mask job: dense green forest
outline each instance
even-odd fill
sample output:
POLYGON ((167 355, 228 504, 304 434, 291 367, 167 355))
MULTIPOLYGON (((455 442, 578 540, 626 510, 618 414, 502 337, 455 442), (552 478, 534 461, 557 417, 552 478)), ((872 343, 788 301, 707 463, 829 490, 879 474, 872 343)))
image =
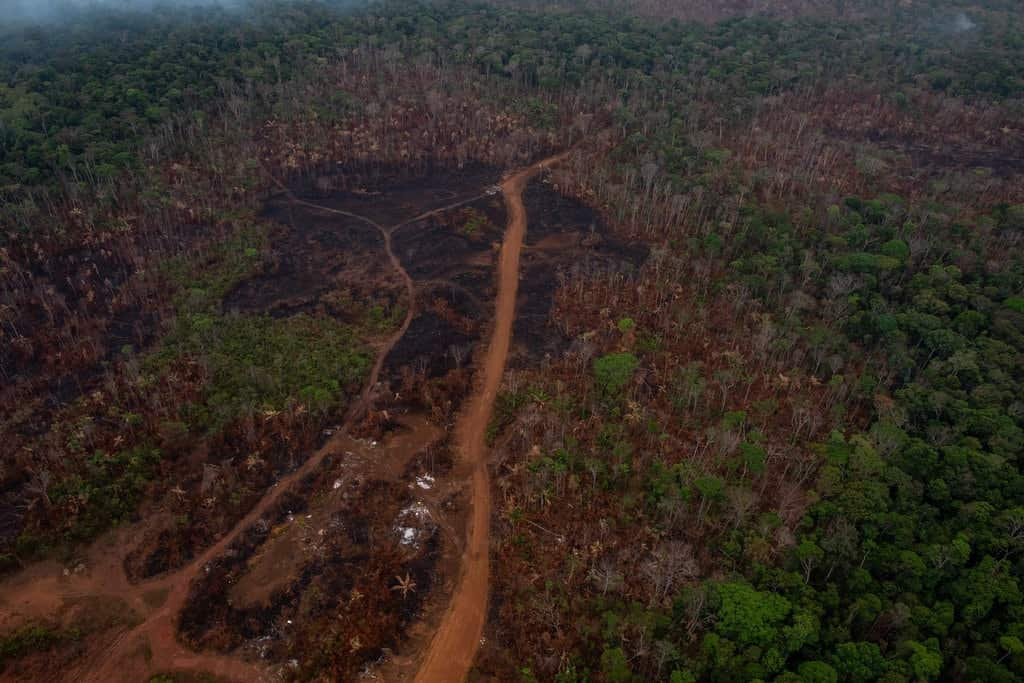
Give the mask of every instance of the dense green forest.
MULTIPOLYGON (((290 680, 351 680, 365 666, 423 646, 406 629, 443 611, 449 537, 464 519, 439 523, 437 565, 375 537, 373 512, 360 511, 341 561, 310 560, 264 612, 217 612, 218 627, 200 630, 194 607, 242 577, 268 538, 287 537, 260 501, 343 424, 372 445, 391 437, 396 414, 418 414, 449 436, 473 380, 459 359, 435 372, 424 350, 399 367, 395 346, 441 318, 478 343, 489 314, 463 315, 453 292, 488 299, 488 286, 467 280, 432 295, 399 228, 426 216, 394 218, 372 198, 414 207, 416 179, 495 177, 559 151, 569 155, 523 192, 529 231, 579 229, 582 256, 550 268, 550 287, 521 284, 520 310, 543 298, 544 351, 515 345, 486 435, 493 501, 488 622, 470 680, 798 682, 1016 681, 1024 675, 1024 13, 1010 0, 898 2, 629 3, 385 2, 364 5, 303 1, 129 11, 96 8, 67 21, 0 29, 0 352, 0 562, 5 600, 53 562, 73 571, 96 542, 124 530, 140 542, 115 562, 133 587, 183 571, 257 511, 272 531, 246 532, 204 584, 196 577, 176 641, 246 661, 269 662, 290 680), (254 656, 261 618, 285 645, 254 656), (345 593, 348 621, 323 608, 324 593, 345 593), (389 260, 413 273, 405 280, 365 265, 389 260), (302 232, 331 212, 355 223, 302 232), (336 192, 317 219, 295 217, 336 192), (285 613, 301 623, 295 636, 280 636, 285 613)), ((0 621, 0 669, 24 680, 65 671, 76 648, 103 650, 132 617, 81 620, 80 610, 41 615, 7 600, 13 619, 0 621)), ((441 225, 465 244, 500 243, 501 203, 461 208, 441 225)), ((327 470, 290 488, 280 518, 317 507, 343 479, 327 470)), ((398 509, 404 487, 359 489, 369 511, 398 509)), ((437 509, 466 510, 465 492, 437 509)))
POLYGON ((143 16, 110 12, 78 28, 24 30, 6 38, 0 51, 4 88, 0 93, 3 116, 1 182, 7 191, 70 179, 105 179, 134 166, 136 146, 157 126, 183 116, 201 117, 229 84, 250 86, 289 79, 310 60, 337 58, 362 45, 389 47, 410 58, 471 65, 482 72, 506 75, 543 91, 559 93, 610 79, 627 99, 636 91, 658 90, 684 113, 688 99, 698 95, 723 104, 719 113, 735 119, 754 108, 758 97, 851 77, 873 83, 886 82, 889 95, 903 102, 908 88, 972 99, 1018 97, 1022 87, 1019 58, 1024 39, 1015 24, 1003 21, 1010 12, 993 12, 980 27, 958 33, 955 13, 892 9, 876 22, 845 22, 812 17, 785 24, 763 17, 738 18, 715 24, 657 23, 593 12, 529 13, 496 7, 399 3, 374 11, 350 13, 320 3, 269 4, 241 16, 228 11, 167 9, 143 16))

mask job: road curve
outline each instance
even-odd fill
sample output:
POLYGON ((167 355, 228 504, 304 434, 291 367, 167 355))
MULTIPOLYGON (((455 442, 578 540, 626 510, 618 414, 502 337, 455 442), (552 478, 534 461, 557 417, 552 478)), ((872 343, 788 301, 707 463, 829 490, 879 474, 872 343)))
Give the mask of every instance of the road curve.
POLYGON ((472 468, 470 495, 472 507, 466 543, 461 560, 460 576, 451 600, 439 626, 424 655, 415 678, 416 683, 454 683, 464 680, 470 670, 482 637, 486 617, 489 581, 489 541, 491 505, 485 434, 503 375, 512 333, 518 284, 520 254, 527 224, 526 212, 522 199, 522 192, 527 182, 544 168, 563 159, 567 152, 546 159, 506 177, 501 184, 508 215, 508 222, 500 254, 494 326, 476 387, 457 423, 456 430, 457 449, 461 458, 460 465, 472 468))
POLYGON ((164 604, 145 618, 142 623, 120 635, 107 649, 83 663, 64 679, 78 683, 105 683, 122 680, 144 673, 146 678, 156 670, 204 670, 225 679, 252 683, 271 679, 266 666, 246 662, 229 655, 190 651, 177 641, 177 619, 187 600, 192 581, 201 574, 206 564, 212 561, 249 527, 269 512, 285 491, 318 468, 327 454, 335 452, 336 445, 370 404, 386 357, 408 330, 414 317, 415 303, 415 285, 393 250, 390 230, 366 217, 300 200, 280 182, 274 179, 292 201, 322 211, 342 215, 365 222, 379 231, 390 264, 403 281, 408 299, 406 314, 399 329, 388 338, 380 350, 359 398, 348 410, 341 429, 321 448, 315 452, 293 472, 281 478, 231 530, 189 564, 176 572, 131 587, 132 594, 124 597, 136 597, 158 586, 167 590, 164 604), (140 672, 128 669, 132 655, 147 645, 153 655, 140 672))

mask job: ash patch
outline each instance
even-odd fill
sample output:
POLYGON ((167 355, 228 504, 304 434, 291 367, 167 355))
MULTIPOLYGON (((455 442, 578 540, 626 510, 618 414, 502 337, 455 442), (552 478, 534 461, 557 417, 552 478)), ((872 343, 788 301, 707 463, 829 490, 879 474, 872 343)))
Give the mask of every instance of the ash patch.
POLYGON ((509 367, 523 367, 540 362, 546 355, 557 356, 567 349, 570 342, 549 319, 555 293, 564 277, 579 271, 636 273, 647 258, 648 248, 643 244, 626 242, 618 238, 596 211, 578 201, 561 195, 548 183, 542 180, 528 185, 523 195, 528 217, 528 227, 522 259, 516 318, 513 333, 513 343, 516 353, 510 360, 509 367))
MULTIPOLYGON (((432 218, 422 223, 411 224, 397 230, 393 237, 395 252, 412 278, 418 280, 449 278, 474 263, 474 256, 482 254, 486 255, 492 250, 491 243, 482 239, 471 239, 459 233, 451 226, 432 218)), ((496 234, 491 238, 499 238, 496 234)))
POLYGON ((355 290, 361 297, 370 298, 372 288, 393 290, 395 278, 384 254, 382 239, 376 229, 360 221, 344 216, 322 212, 314 208, 292 203, 286 198, 278 197, 269 203, 263 214, 278 222, 279 228, 271 238, 271 259, 262 273, 240 284, 226 296, 224 303, 226 310, 254 313, 268 313, 278 318, 315 310, 326 293, 341 289, 355 290))
POLYGON ((447 210, 399 227, 393 232, 393 244, 395 252, 412 278, 416 281, 453 278, 465 270, 483 266, 493 269, 493 254, 496 244, 502 241, 506 219, 501 198, 486 194, 486 187, 477 189, 485 191, 484 195, 468 203, 456 205, 447 210))
POLYGON ((481 164, 467 164, 460 168, 429 162, 420 166, 404 166, 385 164, 367 164, 316 169, 292 184, 292 189, 300 198, 326 206, 363 215, 386 227, 394 226, 427 212, 483 194, 486 188, 495 185, 501 177, 501 170, 481 164))
POLYGON ((407 333, 392 350, 385 362, 386 367, 393 370, 409 365, 416 372, 420 372, 431 378, 443 376, 449 371, 466 364, 471 360, 474 344, 480 338, 460 331, 433 311, 425 311, 414 318, 407 333))

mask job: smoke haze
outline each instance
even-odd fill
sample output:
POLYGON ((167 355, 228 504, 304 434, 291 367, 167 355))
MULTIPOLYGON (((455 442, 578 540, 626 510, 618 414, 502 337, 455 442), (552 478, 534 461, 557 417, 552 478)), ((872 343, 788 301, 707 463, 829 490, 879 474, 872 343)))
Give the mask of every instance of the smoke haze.
POLYGON ((963 13, 959 13, 955 18, 953 24, 953 29, 955 33, 960 33, 974 29, 976 25, 972 20, 963 13))
POLYGON ((0 0, 0 6, 5 6, 0 15, 0 27, 16 25, 39 24, 60 20, 65 21, 74 19, 95 10, 108 10, 124 12, 133 12, 149 10, 156 8, 185 8, 218 6, 226 8, 237 8, 247 4, 247 0, 5 0, 0 0))

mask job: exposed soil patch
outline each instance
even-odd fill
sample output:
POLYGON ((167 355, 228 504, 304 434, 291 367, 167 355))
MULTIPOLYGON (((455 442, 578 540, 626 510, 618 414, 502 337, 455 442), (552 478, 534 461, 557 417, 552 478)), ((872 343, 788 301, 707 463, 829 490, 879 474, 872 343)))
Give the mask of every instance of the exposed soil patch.
MULTIPOLYGON (((418 416, 406 416, 380 443, 346 437, 339 444, 346 458, 324 476, 335 478, 313 497, 313 501, 304 514, 292 511, 281 523, 270 529, 269 537, 256 554, 248 560, 245 571, 229 591, 230 604, 242 607, 271 603, 273 595, 291 583, 302 567, 314 558, 322 558, 332 531, 346 528, 344 513, 348 507, 346 503, 352 492, 344 489, 347 478, 372 476, 382 481, 402 480, 416 453, 429 450, 431 445, 443 436, 443 431, 418 416)), ((366 517, 365 511, 360 511, 360 517, 366 517)))
MULTIPOLYGON (((487 593, 487 485, 482 436, 510 345, 520 349, 523 363, 539 356, 560 339, 545 327, 559 273, 586 263, 620 271, 639 264, 645 254, 612 240, 593 212, 539 183, 507 206, 496 195, 494 170, 476 168, 409 180, 392 169, 319 176, 269 200, 265 214, 277 222, 266 267, 226 296, 226 309, 284 317, 302 311, 349 320, 366 320, 374 307, 378 327, 365 329, 367 339, 380 339, 378 358, 360 397, 337 427, 325 432, 315 453, 318 428, 301 441, 278 444, 267 460, 250 461, 230 445, 244 440, 229 430, 221 440, 180 454, 198 473, 180 483, 183 490, 234 486, 238 500, 197 522, 182 524, 179 514, 152 515, 124 534, 88 565, 96 577, 71 578, 66 587, 32 577, 22 619, 67 604, 72 594, 122 594, 142 623, 83 659, 76 672, 85 680, 106 680, 113 673, 203 669, 228 678, 259 681, 272 671, 286 678, 351 678, 363 664, 394 654, 429 604, 432 623, 454 588, 451 611, 461 625, 444 627, 426 661, 448 658, 457 669, 469 665, 481 627, 487 593), (473 397, 459 421, 457 453, 447 446, 454 413, 466 396, 473 397), (503 262, 517 253, 528 210, 531 224, 523 265, 503 262), (475 392, 471 393, 473 366, 485 369, 475 392), (508 248, 506 225, 514 225, 515 250, 508 248), (121 567, 141 583, 131 587, 121 567), (502 260, 500 288, 496 288, 499 253, 502 260), (257 469, 242 477, 242 463, 257 469), (484 355, 480 345, 485 336, 491 339, 484 355)), ((535 169, 506 181, 518 196, 535 169)), ((138 338, 137 324, 119 330, 118 339, 138 338)))
POLYGON ((231 605, 243 609, 273 604, 275 594, 283 593, 301 571, 310 558, 318 553, 325 529, 332 521, 328 510, 315 508, 306 513, 290 514, 279 524, 270 529, 268 538, 256 555, 250 558, 245 573, 228 589, 228 600, 231 605))
POLYGON ((299 669, 318 674, 349 675, 360 663, 379 656, 382 647, 393 647, 432 584, 442 542, 435 513, 446 494, 439 486, 440 471, 429 472, 420 465, 437 448, 444 431, 419 416, 401 416, 393 429, 381 441, 357 439, 344 435, 335 443, 339 455, 325 463, 318 476, 281 499, 273 519, 262 518, 208 569, 201 581, 195 585, 182 616, 182 634, 191 645, 228 651, 245 643, 250 655, 281 661, 289 651, 310 653, 311 639, 324 646, 323 634, 334 633, 328 650, 309 660, 299 659, 299 669))

